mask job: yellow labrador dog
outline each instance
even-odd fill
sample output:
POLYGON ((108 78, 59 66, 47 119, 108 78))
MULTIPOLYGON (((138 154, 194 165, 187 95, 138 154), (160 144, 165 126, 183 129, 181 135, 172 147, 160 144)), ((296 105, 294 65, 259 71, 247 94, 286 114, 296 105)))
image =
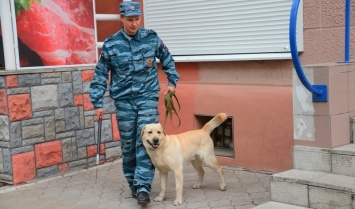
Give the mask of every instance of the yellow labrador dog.
POLYGON ((204 175, 202 164, 203 163, 215 170, 220 175, 220 189, 225 190, 226 186, 223 169, 219 165, 215 156, 213 142, 210 136, 210 133, 227 119, 227 115, 224 113, 220 113, 204 125, 202 129, 194 130, 175 135, 166 135, 160 123, 154 124, 149 124, 145 125, 141 132, 141 136, 144 145, 154 165, 159 171, 160 175, 161 187, 160 195, 153 200, 159 202, 164 200, 167 182, 168 174, 169 171, 173 171, 175 176, 176 192, 176 200, 174 201, 174 205, 178 205, 182 204, 183 184, 183 165, 187 162, 191 162, 193 166, 197 171, 199 176, 197 184, 193 185, 193 188, 197 189, 201 187, 204 175))

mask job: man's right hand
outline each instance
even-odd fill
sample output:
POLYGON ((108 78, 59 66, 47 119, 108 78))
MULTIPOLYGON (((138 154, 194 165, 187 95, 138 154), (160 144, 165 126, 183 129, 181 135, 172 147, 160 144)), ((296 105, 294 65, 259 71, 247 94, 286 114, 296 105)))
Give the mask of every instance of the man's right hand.
POLYGON ((99 118, 103 118, 104 112, 103 108, 97 108, 99 109, 95 109, 96 121, 100 120, 99 119, 99 118))

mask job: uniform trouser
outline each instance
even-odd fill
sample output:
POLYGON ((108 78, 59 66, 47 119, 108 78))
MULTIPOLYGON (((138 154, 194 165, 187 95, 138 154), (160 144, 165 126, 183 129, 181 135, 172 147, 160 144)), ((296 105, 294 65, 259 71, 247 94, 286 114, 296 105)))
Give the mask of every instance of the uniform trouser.
POLYGON ((154 166, 153 166, 140 137, 141 131, 145 124, 153 123, 157 123, 159 118, 158 107, 158 94, 149 95, 141 96, 138 98, 126 100, 116 100, 115 105, 117 109, 116 115, 121 139, 121 144, 123 164, 123 171, 130 188, 136 190, 137 192, 147 192, 149 195, 151 191, 151 185, 154 175, 154 166))

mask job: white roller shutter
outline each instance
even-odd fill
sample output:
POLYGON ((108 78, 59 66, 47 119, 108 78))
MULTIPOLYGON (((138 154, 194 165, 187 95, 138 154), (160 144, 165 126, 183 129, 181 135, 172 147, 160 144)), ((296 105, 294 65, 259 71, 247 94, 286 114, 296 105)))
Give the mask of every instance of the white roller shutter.
MULTIPOLYGON (((144 14, 145 28, 153 29, 157 32, 174 56, 205 56, 238 55, 255 54, 263 60, 261 53, 269 57, 271 53, 275 54, 282 53, 289 53, 289 19, 292 0, 190 0, 144 0, 144 14)), ((298 14, 297 28, 299 28, 297 36, 298 50, 303 51, 303 19, 302 4, 299 5, 300 10, 298 14)))

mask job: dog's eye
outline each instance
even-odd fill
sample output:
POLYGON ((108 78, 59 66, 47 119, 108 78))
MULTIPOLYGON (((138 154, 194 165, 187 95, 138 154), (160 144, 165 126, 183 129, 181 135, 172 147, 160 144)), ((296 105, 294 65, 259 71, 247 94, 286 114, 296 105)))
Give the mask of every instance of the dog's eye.
POLYGON ((148 134, 152 134, 152 131, 148 131, 148 134))
POLYGON ((157 131, 158 134, 161 134, 161 131, 157 131))

